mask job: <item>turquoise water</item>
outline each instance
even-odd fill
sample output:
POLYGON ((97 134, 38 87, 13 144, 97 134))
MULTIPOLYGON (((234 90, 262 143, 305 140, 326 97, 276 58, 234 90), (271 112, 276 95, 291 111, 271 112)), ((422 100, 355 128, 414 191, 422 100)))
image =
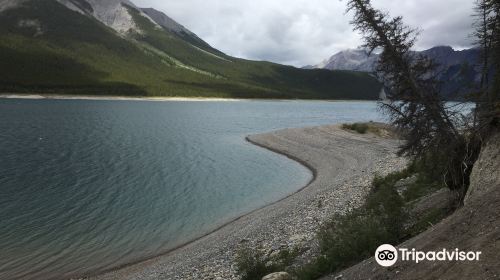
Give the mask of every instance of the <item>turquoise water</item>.
POLYGON ((107 269, 162 253, 201 235, 236 217, 277 200, 303 187, 311 178, 310 172, 296 162, 249 144, 243 139, 247 135, 291 127, 299 127, 344 122, 376 120, 381 119, 376 103, 366 102, 257 101, 219 102, 157 102, 135 101, 47 100, 0 100, 0 279, 38 279, 61 278, 107 269))

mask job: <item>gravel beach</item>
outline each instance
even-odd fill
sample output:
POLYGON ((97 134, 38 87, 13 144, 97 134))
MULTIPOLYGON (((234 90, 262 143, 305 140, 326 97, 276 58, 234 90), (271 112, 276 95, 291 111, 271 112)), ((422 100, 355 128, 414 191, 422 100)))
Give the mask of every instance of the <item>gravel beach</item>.
POLYGON ((280 201, 246 215, 228 224, 216 231, 168 254, 89 278, 96 279, 239 279, 235 273, 234 260, 239 247, 247 247, 262 248, 266 253, 271 254, 281 248, 291 248, 298 246, 308 249, 304 256, 314 255, 316 251, 315 233, 322 223, 335 213, 344 213, 350 209, 360 206, 370 189, 371 182, 375 174, 384 175, 403 168, 407 162, 402 158, 397 157, 395 153, 399 144, 398 140, 383 138, 370 134, 362 135, 342 130, 339 126, 323 126, 317 127, 282 130, 264 134, 248 136, 247 140, 254 144, 289 157, 300 162, 313 171, 315 179, 300 191, 280 201))

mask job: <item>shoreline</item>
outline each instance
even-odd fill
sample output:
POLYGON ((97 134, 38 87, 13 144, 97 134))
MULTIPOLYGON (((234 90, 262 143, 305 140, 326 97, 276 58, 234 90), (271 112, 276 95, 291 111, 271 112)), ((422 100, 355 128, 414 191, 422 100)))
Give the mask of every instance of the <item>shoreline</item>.
POLYGON ((128 267, 136 265, 157 258, 171 254, 175 254, 175 252, 206 237, 216 233, 222 229, 260 210, 281 202, 304 190, 316 180, 317 176, 317 170, 309 164, 294 156, 283 153, 278 150, 260 144, 251 140, 249 135, 244 140, 254 145, 290 159, 291 160, 295 161, 311 172, 312 177, 307 184, 295 191, 276 201, 270 203, 237 217, 222 223, 214 229, 206 233, 205 233, 194 239, 183 243, 167 251, 142 259, 124 264, 113 268, 78 276, 77 279, 85 279, 99 276, 128 267))
POLYGON ((244 138, 248 142, 258 147, 265 149, 269 151, 286 157, 290 159, 291 160, 295 161, 306 168, 307 169, 312 173, 312 177, 310 181, 304 186, 296 191, 277 201, 264 206, 258 209, 254 210, 255 211, 266 207, 279 202, 303 190, 313 183, 317 178, 318 170, 313 166, 307 162, 293 155, 289 154, 283 152, 278 149, 268 146, 263 145, 258 142, 251 139, 251 135, 244 138))
POLYGON ((205 97, 138 97, 116 96, 103 96, 81 95, 71 95, 49 94, 0 94, 0 99, 16 99, 39 100, 84 100, 107 101, 155 101, 162 102, 171 101, 240 101, 244 99, 225 98, 205 97))
POLYGON ((148 97, 134 96, 130 97, 126 96, 104 96, 82 95, 47 94, 35 94, 37 93, 30 94, 8 93, 0 93, 0 99, 14 99, 37 100, 83 100, 106 101, 138 101, 161 102, 228 102, 251 101, 309 101, 313 102, 317 101, 332 102, 377 102, 380 100, 348 100, 340 99, 336 100, 332 99, 274 99, 252 98, 229 98, 207 97, 148 97))
POLYGON ((313 178, 307 185, 282 199, 223 224, 213 231, 165 253, 143 260, 127 264, 111 269, 87 275, 88 279, 203 279, 208 278, 237 279, 233 265, 236 252, 242 245, 265 248, 270 253, 278 247, 290 247, 306 244, 311 246, 310 254, 314 254, 314 238, 318 225, 334 213, 343 213, 361 204, 370 187, 371 179, 375 173, 389 173, 404 166, 405 161, 395 156, 398 141, 391 139, 384 139, 369 135, 359 135, 344 131, 337 126, 322 126, 310 128, 289 129, 263 134, 248 136, 246 140, 255 145, 285 156, 300 163, 313 172, 313 178), (319 201, 325 204, 320 210, 317 206, 319 201), (364 178, 369 174, 370 179, 364 178))

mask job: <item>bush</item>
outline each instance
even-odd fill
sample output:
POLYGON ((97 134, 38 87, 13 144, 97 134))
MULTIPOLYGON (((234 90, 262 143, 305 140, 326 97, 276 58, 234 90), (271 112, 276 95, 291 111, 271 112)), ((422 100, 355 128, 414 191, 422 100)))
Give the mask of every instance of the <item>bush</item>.
POLYGON ((385 243, 390 243, 394 240, 393 233, 390 232, 390 227, 387 227, 383 218, 372 212, 364 210, 355 210, 347 215, 334 217, 330 222, 323 227, 319 233, 319 237, 322 256, 310 264, 295 272, 299 279, 316 279, 323 275, 343 269, 371 256, 378 246, 385 243))
POLYGON ((277 270, 277 267, 270 263, 268 259, 261 250, 253 250, 246 248, 241 250, 238 254, 236 261, 237 269, 238 274, 242 276, 242 280, 247 280, 260 279, 266 275, 273 272, 277 270))
POLYGON ((372 256, 377 247, 383 244, 397 244, 406 239, 425 231, 428 227, 446 217, 450 212, 446 209, 439 208, 430 210, 409 225, 408 201, 417 199, 443 186, 440 182, 438 177, 428 170, 426 166, 420 162, 415 162, 402 171, 392 173, 384 177, 376 176, 373 181, 373 189, 363 206, 344 215, 336 215, 323 225, 318 234, 321 255, 308 264, 290 271, 290 266, 299 251, 290 252, 284 251, 274 260, 266 256, 260 251, 243 251, 238 258, 238 271, 244 280, 249 279, 255 279, 259 280, 264 276, 273 272, 289 270, 297 279, 306 280, 317 279, 325 275, 337 272, 372 256), (400 180, 409 177, 418 173, 418 181, 410 185, 402 197, 396 192, 395 184, 400 180))
POLYGON ((278 272, 283 271, 292 264, 295 259, 299 254, 299 250, 295 249, 291 251, 286 249, 281 251, 275 256, 267 256, 264 251, 260 249, 243 248, 238 253, 236 261, 236 269, 242 280, 261 280, 265 276, 274 272, 278 272))
POLYGON ((352 124, 343 124, 342 128, 348 130, 356 131, 357 132, 361 134, 365 134, 368 132, 369 128, 368 124, 360 123, 356 123, 352 124))
MULTIPOLYGON (((404 229, 404 224, 407 218, 405 203, 400 195, 395 191, 394 184, 398 181, 394 178, 406 178, 401 175, 407 172, 405 171, 402 172, 394 173, 384 178, 376 177, 373 182, 374 186, 374 190, 370 196, 368 197, 364 207, 375 215, 381 219, 386 229, 391 236, 391 240, 387 240, 393 242, 398 241, 402 238, 404 229)), ((378 244, 383 244, 388 242, 378 244)))
POLYGON ((405 234, 404 227, 406 216, 405 203, 395 190, 394 185, 399 179, 407 177, 409 171, 404 171, 391 174, 386 177, 376 177, 373 182, 374 190, 369 196, 364 206, 343 216, 337 215, 322 227, 318 235, 322 256, 295 272, 299 279, 316 279, 324 275, 341 270, 371 256, 378 246, 382 244, 397 244, 405 234))

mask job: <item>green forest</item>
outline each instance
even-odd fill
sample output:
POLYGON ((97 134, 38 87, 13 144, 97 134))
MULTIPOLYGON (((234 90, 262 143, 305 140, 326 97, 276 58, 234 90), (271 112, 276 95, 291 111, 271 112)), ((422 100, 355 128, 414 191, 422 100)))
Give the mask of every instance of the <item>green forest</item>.
POLYGON ((251 61, 228 56, 214 49, 204 42, 187 34, 179 35, 164 28, 160 29, 134 7, 127 8, 141 32, 131 31, 123 36, 92 17, 71 10, 54 0, 31 0, 16 8, 0 12, 0 93, 28 93, 139 96, 226 97, 237 98, 332 99, 377 100, 381 86, 375 78, 365 73, 344 71, 308 70, 266 62, 251 61))

